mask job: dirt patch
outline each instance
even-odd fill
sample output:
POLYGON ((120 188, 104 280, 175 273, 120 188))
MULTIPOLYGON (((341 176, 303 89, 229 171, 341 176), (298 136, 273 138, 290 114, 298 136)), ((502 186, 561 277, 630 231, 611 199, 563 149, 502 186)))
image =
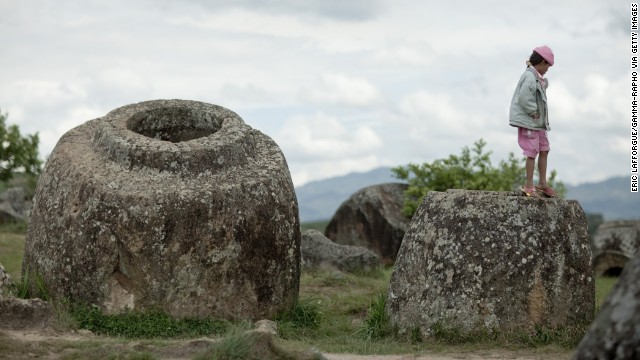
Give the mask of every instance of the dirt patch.
POLYGON ((497 350, 495 351, 485 351, 478 353, 461 353, 443 354, 421 355, 365 355, 343 354, 323 354, 329 360, 490 360, 544 360, 565 360, 571 357, 569 353, 548 354, 550 353, 531 355, 521 354, 517 352, 497 350))
POLYGON ((23 359, 42 358, 40 359, 81 358, 127 358, 136 354, 147 353, 159 359, 190 359, 201 353, 216 341, 213 339, 206 338, 196 339, 172 340, 132 340, 109 338, 96 336, 87 331, 71 332, 62 332, 50 329, 39 331, 28 331, 0 330, 0 358, 23 359))
MULTIPOLYGON (((128 358, 135 355, 148 354, 158 359, 173 360, 191 359, 203 353, 219 339, 209 338, 165 340, 131 340, 96 336, 87 331, 62 331, 49 329, 23 331, 15 330, 0 330, 0 358, 21 359, 28 359, 37 358, 49 360, 64 358, 128 358)), ((524 350, 513 351, 492 349, 479 351, 472 353, 444 353, 417 355, 383 355, 323 354, 327 360, 479 360, 483 359, 502 360, 510 359, 521 360, 557 360, 570 358, 572 352, 564 351, 552 352, 548 351, 524 350)))

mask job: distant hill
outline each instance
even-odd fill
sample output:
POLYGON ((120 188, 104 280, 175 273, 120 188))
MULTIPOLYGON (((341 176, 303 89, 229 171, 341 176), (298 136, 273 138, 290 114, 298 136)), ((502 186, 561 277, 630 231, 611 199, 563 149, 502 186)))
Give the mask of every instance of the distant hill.
POLYGON ((399 182, 400 180, 393 177, 390 167, 381 167, 368 172, 360 173, 353 173, 346 175, 323 180, 310 182, 300 187, 295 189, 300 210, 300 222, 306 222, 324 220, 330 219, 341 204, 346 200, 354 193, 363 188, 372 185, 390 182, 399 182))
MULTIPOLYGON (((296 189, 300 213, 301 222, 317 221, 330 219, 341 204, 357 191, 368 186, 389 182, 397 182, 401 181, 393 176, 390 167, 381 167, 368 172, 360 173, 352 173, 347 175, 308 183, 296 189)), ((630 177, 621 176, 594 183, 586 183, 575 186, 567 186, 567 199, 574 199, 579 201, 586 213, 602 214, 605 220, 628 219, 640 219, 640 193, 630 193, 630 177)))
POLYGON ((640 193, 630 193, 630 177, 620 176, 622 177, 614 177, 600 182, 590 183, 586 183, 575 186, 567 186, 567 194, 565 198, 578 200, 586 213, 599 213, 603 215, 605 220, 628 219, 640 219, 640 193))

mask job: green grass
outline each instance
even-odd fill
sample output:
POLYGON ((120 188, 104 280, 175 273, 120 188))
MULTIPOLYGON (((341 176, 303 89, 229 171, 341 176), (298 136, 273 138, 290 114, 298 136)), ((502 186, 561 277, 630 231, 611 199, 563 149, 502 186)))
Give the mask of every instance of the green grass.
POLYGON ((24 251, 25 236, 24 233, 16 232, 14 227, 10 226, 0 226, 0 262, 5 268, 5 269, 15 283, 19 282, 21 275, 21 269, 24 251))
POLYGON ((152 312, 143 312, 131 311, 114 315, 106 315, 96 306, 89 306, 74 304, 68 306, 68 310, 72 319, 76 322, 79 328, 86 329, 96 334, 110 336, 130 338, 163 338, 213 336, 224 334, 228 326, 228 322, 209 319, 186 318, 182 319, 175 319, 160 311, 152 312))
MULTIPOLYGON (((301 350, 316 346, 321 352, 372 354, 398 354, 452 351, 465 352, 496 348, 544 351, 568 351, 584 331, 581 327, 562 329, 537 329, 530 333, 510 334, 484 333, 464 334, 458 330, 439 323, 440 328, 431 329, 435 336, 425 337, 418 329, 403 337, 395 336, 386 322, 384 311, 384 297, 393 268, 385 268, 369 275, 347 274, 335 271, 322 270, 301 273, 300 299, 291 312, 277 315, 280 336, 277 342, 284 347, 301 350)), ((154 338, 182 338, 206 335, 221 336, 229 326, 212 320, 177 322, 160 313, 138 314, 133 312, 111 317, 105 315, 96 309, 86 307, 69 312, 74 325, 110 337, 143 339, 154 338)), ((16 283, 19 283, 24 244, 24 235, 6 228, 0 228, 0 260, 16 283)), ((596 306, 598 310, 618 278, 596 278, 596 306)), ((144 351, 123 352, 119 358, 133 358, 148 356, 144 351)), ((0 340, 0 355, 3 344, 0 340)))
POLYGON ((389 324, 389 318, 385 311, 386 303, 386 293, 380 293, 371 304, 369 307, 367 316, 364 320, 364 325, 361 329, 364 338, 369 341, 381 339, 390 334, 392 330, 389 324))
POLYGON ((599 311, 607 297, 619 279, 616 277, 597 277, 595 281, 595 290, 596 288, 595 297, 595 301, 596 313, 599 311))
POLYGON ((256 342, 258 334, 245 331, 250 328, 246 326, 240 326, 232 329, 218 342, 210 346, 201 354, 195 357, 194 360, 206 360, 210 359, 227 360, 235 360, 252 359, 259 360, 252 356, 251 351, 254 343, 256 342))
POLYGON ((299 298, 293 308, 288 311, 282 312, 276 315, 275 321, 277 322, 279 334, 283 339, 291 339, 296 337, 303 333, 315 331, 319 327, 323 315, 320 309, 320 305, 321 301, 317 298, 313 297, 308 297, 306 298, 299 298))
POLYGON ((458 328, 437 324, 431 329, 432 336, 427 337, 417 328, 405 335, 398 335, 390 325, 385 311, 386 291, 392 268, 386 268, 375 276, 362 276, 326 271, 303 273, 301 279, 301 298, 306 299, 313 299, 314 305, 322 315, 313 326, 302 327, 283 335, 281 341, 291 348, 302 348, 313 345, 323 352, 334 353, 381 354, 417 354, 435 352, 473 352, 489 348, 517 350, 529 350, 534 349, 538 352, 568 352, 575 347, 586 331, 587 325, 568 328, 553 329, 537 328, 530 332, 521 332, 505 333, 485 331, 465 332, 458 328))

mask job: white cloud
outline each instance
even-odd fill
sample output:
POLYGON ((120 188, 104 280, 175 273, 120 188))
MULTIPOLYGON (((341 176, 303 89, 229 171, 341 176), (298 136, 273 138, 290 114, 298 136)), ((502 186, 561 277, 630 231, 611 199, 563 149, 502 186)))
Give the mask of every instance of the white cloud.
POLYGON ((550 111, 553 128, 555 124, 559 124, 559 128, 584 133, 607 131, 619 131, 626 129, 625 124, 621 119, 626 118, 623 112, 626 98, 624 90, 627 80, 623 78, 613 80, 597 73, 585 74, 581 82, 572 90, 565 82, 552 83, 547 91, 550 98, 550 111))
POLYGON ((382 144, 380 138, 373 129, 365 126, 348 127, 336 117, 329 116, 322 113, 318 113, 310 116, 295 116, 286 121, 280 130, 275 136, 276 141, 282 148, 286 156, 293 160, 308 160, 315 161, 322 160, 331 161, 347 157, 361 157, 366 156, 379 149, 382 144))
POLYGON ((12 99, 16 102, 22 102, 25 98, 30 103, 36 103, 47 106, 58 105, 62 103, 68 103, 85 100, 88 93, 80 85, 72 83, 54 81, 38 80, 24 80, 15 82, 6 88, 7 92, 2 92, 5 99, 12 99))
POLYGON ((339 74, 323 74, 316 87, 308 91, 308 98, 315 103, 338 104, 352 106, 370 106, 381 101, 382 97, 381 93, 372 83, 365 79, 339 74))
POLYGON ((146 91, 151 88, 151 82, 142 74, 134 69, 135 68, 120 66, 116 66, 114 67, 110 67, 100 71, 97 75, 97 81, 101 82, 101 85, 119 89, 119 91, 133 92, 146 91))
POLYGON ((382 47, 376 48, 373 52, 371 59, 372 63, 384 66, 396 67, 409 66, 427 66, 435 61, 433 48, 430 44, 423 40, 419 41, 404 41, 398 44, 390 44, 382 47))
POLYGON ((462 136, 467 134, 476 127, 480 119, 469 114, 462 110, 460 106, 456 106, 455 102, 449 94, 439 93, 432 93, 422 90, 407 95, 400 103, 399 106, 401 113, 409 123, 404 125, 411 129, 410 136, 422 139, 437 135, 462 136))
POLYGON ((347 2, 340 0, 308 0, 304 1, 292 0, 265 1, 261 0, 219 0, 214 2, 203 0, 189 0, 188 2, 196 3, 210 9, 231 8, 256 9, 267 12, 280 14, 303 15, 317 16, 346 21, 358 21, 375 16, 382 10, 383 1, 377 0, 351 0, 347 2))
POLYGON ((361 125, 350 126, 348 122, 339 120, 338 118, 321 113, 317 113, 309 116, 294 116, 285 122, 274 138, 281 148, 288 162, 295 186, 299 186, 309 181, 343 175, 353 171, 365 171, 385 164, 379 154, 382 144, 381 138, 372 128, 361 125))

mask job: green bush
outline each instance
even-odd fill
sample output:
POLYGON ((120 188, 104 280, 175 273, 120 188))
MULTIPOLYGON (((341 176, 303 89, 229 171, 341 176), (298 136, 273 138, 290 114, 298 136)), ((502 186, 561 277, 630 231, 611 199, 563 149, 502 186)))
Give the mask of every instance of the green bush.
POLYGON ((42 162, 38 157, 38 152, 39 138, 38 134, 28 135, 23 136, 20 132, 16 124, 7 126, 6 121, 8 117, 7 113, 3 114, 0 110, 0 143, 4 144, 0 148, 0 181, 6 181, 12 178, 16 173, 20 173, 35 177, 41 172, 42 162))
MULTIPOLYGON (((490 158, 491 153, 484 150, 486 143, 482 138, 474 143, 473 148, 463 147, 461 155, 451 155, 445 159, 438 159, 431 163, 413 164, 393 168, 392 170, 396 177, 407 182, 409 186, 405 193, 404 214, 410 217, 414 214, 423 199, 429 191, 445 191, 449 189, 485 190, 496 191, 511 191, 516 190, 518 186, 524 183, 525 171, 524 160, 518 160, 511 152, 506 162, 502 159, 497 168, 492 164, 490 158)), ((550 172, 549 182, 561 197, 566 191, 563 184, 554 180, 557 174, 555 170, 550 172)))

